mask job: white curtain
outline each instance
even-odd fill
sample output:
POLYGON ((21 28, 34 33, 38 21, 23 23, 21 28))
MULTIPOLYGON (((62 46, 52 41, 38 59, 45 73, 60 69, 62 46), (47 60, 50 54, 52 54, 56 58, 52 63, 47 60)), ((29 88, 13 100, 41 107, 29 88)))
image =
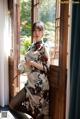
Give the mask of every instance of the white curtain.
POLYGON ((8 71, 8 57, 10 49, 11 43, 11 34, 10 30, 11 32, 10 25, 10 19, 8 14, 7 1, 8 0, 0 0, 0 106, 2 106, 2 107, 8 104, 9 100, 9 86, 8 71))

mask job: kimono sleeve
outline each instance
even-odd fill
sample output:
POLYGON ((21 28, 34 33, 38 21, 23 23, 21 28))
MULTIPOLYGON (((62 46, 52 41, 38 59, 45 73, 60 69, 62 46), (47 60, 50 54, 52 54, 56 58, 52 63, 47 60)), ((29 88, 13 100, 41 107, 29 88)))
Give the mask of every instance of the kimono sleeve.
POLYGON ((48 47, 44 46, 44 56, 43 57, 44 61, 42 62, 43 66, 43 71, 48 72, 50 64, 50 58, 49 51, 48 47))

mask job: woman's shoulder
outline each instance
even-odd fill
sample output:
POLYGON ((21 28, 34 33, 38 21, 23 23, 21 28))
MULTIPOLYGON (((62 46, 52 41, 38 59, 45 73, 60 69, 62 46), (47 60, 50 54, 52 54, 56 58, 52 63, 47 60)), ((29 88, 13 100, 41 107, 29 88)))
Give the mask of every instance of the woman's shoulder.
POLYGON ((34 49, 34 44, 33 43, 29 46, 28 51, 29 51, 33 49, 34 49))
POLYGON ((42 46, 44 49, 44 50, 48 50, 49 49, 47 45, 46 47, 46 45, 43 41, 42 46))

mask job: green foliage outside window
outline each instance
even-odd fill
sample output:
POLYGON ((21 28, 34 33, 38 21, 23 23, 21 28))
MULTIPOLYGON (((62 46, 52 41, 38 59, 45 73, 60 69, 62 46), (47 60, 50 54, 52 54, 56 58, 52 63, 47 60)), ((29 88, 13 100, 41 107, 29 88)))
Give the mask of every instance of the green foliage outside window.
POLYGON ((29 36, 31 36, 31 0, 22 0, 21 1, 20 0, 21 6, 20 10, 21 9, 20 13, 21 17, 20 15, 21 25, 21 36, 26 36, 24 35, 29 36))
MULTIPOLYGON (((21 54, 25 54, 25 53, 30 45, 31 45, 31 34, 32 36, 31 29, 32 29, 31 22, 31 0, 20 0, 21 8, 19 9, 21 9, 20 13, 21 17, 20 15, 21 21, 21 28, 20 26, 21 34, 20 32, 21 36, 21 45, 20 52, 21 54)), ((41 4, 40 8, 40 12, 39 19, 43 21, 45 24, 45 31, 44 37, 43 39, 45 43, 47 40, 48 39, 55 40, 54 36, 55 38, 55 11, 54 13, 55 9, 55 1, 53 0, 41 0, 40 3, 41 4)))
POLYGON ((25 37, 21 42, 20 54, 21 53, 23 55, 27 52, 29 47, 31 46, 31 37, 25 37))

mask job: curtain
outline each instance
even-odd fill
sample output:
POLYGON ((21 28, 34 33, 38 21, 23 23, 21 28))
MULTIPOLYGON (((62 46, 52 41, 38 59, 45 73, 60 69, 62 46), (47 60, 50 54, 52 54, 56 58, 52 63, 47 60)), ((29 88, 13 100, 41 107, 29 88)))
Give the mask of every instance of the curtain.
POLYGON ((69 115, 69 119, 80 119, 80 1, 76 2, 78 1, 73 1, 72 14, 72 27, 71 42, 71 56, 70 60, 71 58, 70 63, 70 104, 69 115))
POLYGON ((9 101, 9 87, 8 72, 8 52, 10 51, 9 47, 10 48, 9 46, 10 42, 10 33, 9 24, 8 11, 7 4, 7 0, 0 0, 0 106, 5 107, 3 106, 8 105, 9 101))

